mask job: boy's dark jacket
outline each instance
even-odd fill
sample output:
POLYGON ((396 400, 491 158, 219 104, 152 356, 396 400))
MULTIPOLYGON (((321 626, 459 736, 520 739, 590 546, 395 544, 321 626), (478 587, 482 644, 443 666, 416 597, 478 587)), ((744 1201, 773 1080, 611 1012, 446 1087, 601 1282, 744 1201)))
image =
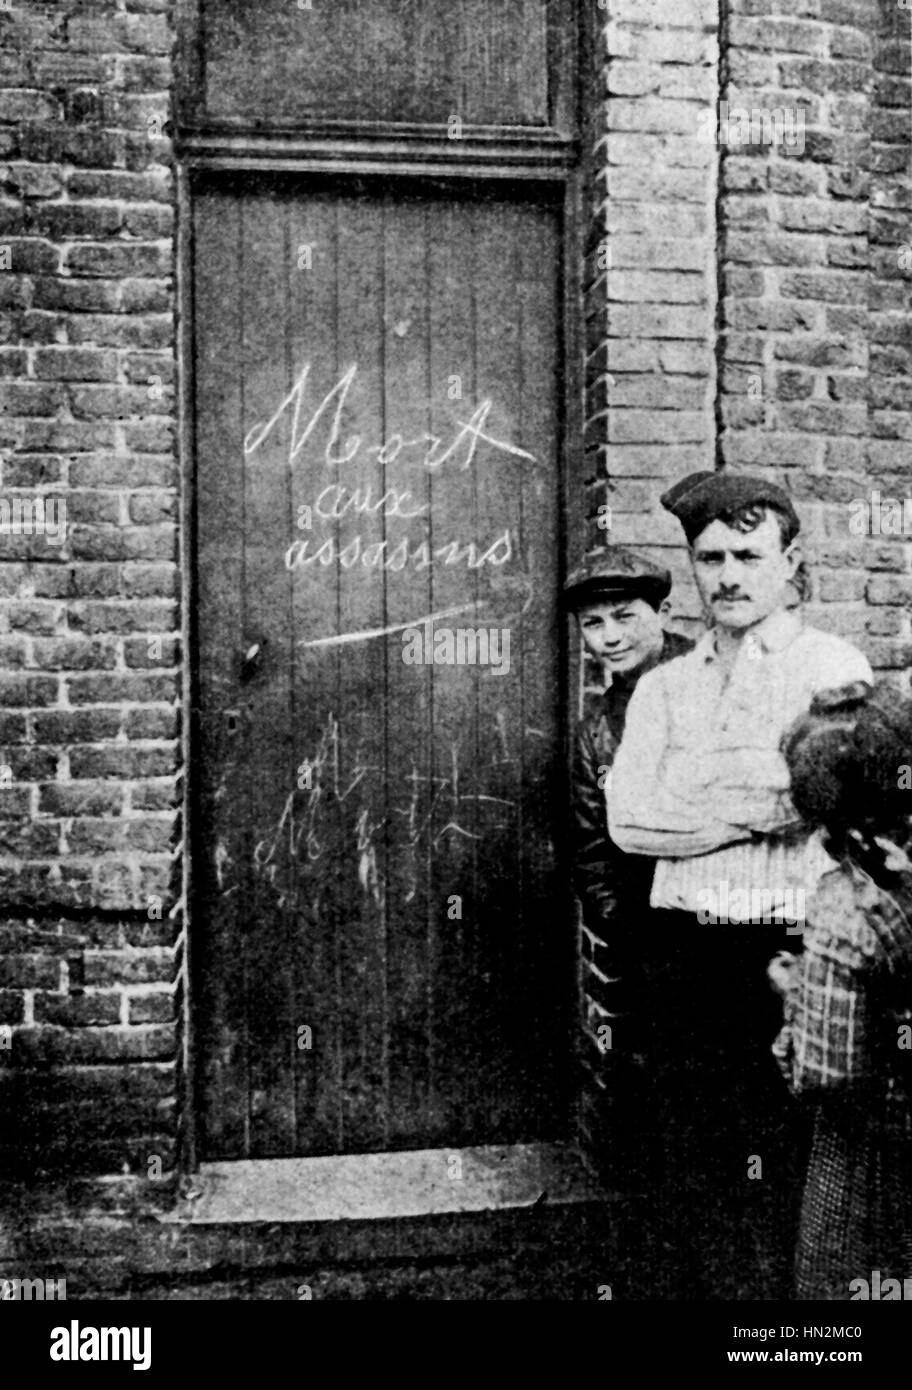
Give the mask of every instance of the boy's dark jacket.
POLYGON ((599 710, 580 722, 576 736, 571 783, 574 841, 574 885, 583 907, 584 921, 594 929, 620 925, 618 919, 630 909, 647 909, 655 859, 626 854, 617 848, 608 836, 605 791, 599 786, 600 769, 611 766, 623 733, 627 706, 638 678, 652 667, 688 652, 694 645, 690 639, 666 631, 663 648, 657 657, 627 678, 618 674, 602 695, 599 710))

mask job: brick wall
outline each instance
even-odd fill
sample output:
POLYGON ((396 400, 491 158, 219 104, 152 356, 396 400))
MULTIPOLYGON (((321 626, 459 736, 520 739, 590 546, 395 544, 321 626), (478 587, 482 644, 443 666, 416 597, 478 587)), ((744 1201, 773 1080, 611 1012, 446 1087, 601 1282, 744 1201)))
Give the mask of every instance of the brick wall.
MULTIPOLYGON (((177 1137, 181 943, 179 588, 174 402, 173 185, 168 129, 173 39, 168 0, 92 0, 53 4, 23 2, 0 14, 0 499, 67 499, 67 541, 0 534, 0 1013, 0 1162, 145 1172, 151 1154, 172 1165, 177 1137)), ((678 622, 693 628, 699 615, 678 528, 657 505, 669 479, 713 465, 769 469, 792 489, 804 516, 814 584, 812 617, 858 640, 879 668, 899 680, 911 660, 909 547, 898 537, 859 537, 849 532, 849 501, 869 494, 908 495, 912 412, 909 13, 890 0, 732 0, 721 7, 706 0, 602 0, 589 6, 584 130, 587 545, 613 540, 653 547, 675 571, 678 622), (804 150, 718 145, 697 136, 719 100, 804 111, 804 150)), ((597 940, 582 932, 581 1010, 588 1088, 583 1131, 591 1131, 608 1059, 596 1044, 606 996, 597 940)))
POLYGON ((58 1159, 100 1170, 146 1169, 150 1154, 172 1167, 175 1141, 175 972, 179 919, 169 915, 175 903, 179 718, 177 661, 178 589, 174 407, 173 185, 168 138, 172 33, 166 0, 40 4, 29 1, 0 14, 0 244, 6 252, 0 277, 1 498, 65 498, 68 519, 63 545, 43 535, 0 535, 0 762, 7 770, 0 792, 0 881, 6 910, 0 918, 0 1103, 4 1111, 0 1163, 50 1168, 58 1159))
POLYGON ((896 680, 912 661, 909 621, 911 549, 901 536, 857 536, 850 530, 851 502, 879 489, 883 496, 907 496, 912 488, 912 388, 908 380, 911 267, 902 268, 899 251, 910 239, 910 13, 889 0, 732 0, 723 59, 723 94, 732 107, 798 111, 804 123, 804 144, 789 154, 782 145, 720 146, 722 294, 720 447, 723 464, 769 473, 789 489, 800 509, 813 585, 808 620, 857 641, 878 670, 896 680))

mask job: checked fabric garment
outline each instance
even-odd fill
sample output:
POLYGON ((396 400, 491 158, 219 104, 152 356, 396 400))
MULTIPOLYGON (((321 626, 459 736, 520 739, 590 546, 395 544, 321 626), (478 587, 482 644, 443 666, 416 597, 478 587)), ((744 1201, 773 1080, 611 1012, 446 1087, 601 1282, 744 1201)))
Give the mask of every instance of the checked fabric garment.
POLYGON ((815 1106, 813 1143, 803 1201, 795 1274, 798 1299, 849 1301, 851 1282, 879 1270, 883 1279, 912 1277, 912 1053, 901 1048, 902 1030, 912 1018, 912 875, 897 875, 890 893, 848 859, 823 877, 809 910, 804 952, 786 1002, 785 1023, 773 1050, 792 1092, 815 1106))

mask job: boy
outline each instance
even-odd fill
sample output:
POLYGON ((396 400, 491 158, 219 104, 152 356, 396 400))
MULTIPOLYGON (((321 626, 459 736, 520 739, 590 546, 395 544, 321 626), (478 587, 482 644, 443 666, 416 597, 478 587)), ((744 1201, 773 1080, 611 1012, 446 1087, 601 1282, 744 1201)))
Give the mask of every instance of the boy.
POLYGON ((612 1180, 626 1182, 643 1178, 631 1171, 647 1151, 638 1133, 643 1119, 636 1097, 640 1090, 635 1062, 642 1019, 639 997, 639 956, 655 861, 621 853, 609 839, 605 803, 605 781, 623 733, 627 706, 637 681, 645 672, 692 649, 691 640, 664 630, 669 608, 670 572, 626 547, 614 546, 599 551, 571 574, 564 587, 565 606, 575 614, 586 652, 600 664, 605 685, 597 709, 581 721, 576 736, 571 781, 574 885, 582 906, 584 924, 602 943, 598 959, 599 970, 609 977, 600 996, 612 1019, 611 1134, 612 1180))
POLYGON ((598 935, 615 927, 617 902, 634 898, 641 909, 647 905, 653 865, 651 860, 633 860, 616 849, 608 835, 604 791, 606 770, 611 766, 622 736, 627 707, 638 678, 650 669, 691 649, 691 641, 663 629, 670 607, 670 572, 624 546, 605 547, 572 572, 564 586, 564 605, 575 614, 586 652, 600 664, 605 685, 598 709, 580 722, 575 743, 572 782, 574 826, 574 883, 581 901, 585 924, 598 935))

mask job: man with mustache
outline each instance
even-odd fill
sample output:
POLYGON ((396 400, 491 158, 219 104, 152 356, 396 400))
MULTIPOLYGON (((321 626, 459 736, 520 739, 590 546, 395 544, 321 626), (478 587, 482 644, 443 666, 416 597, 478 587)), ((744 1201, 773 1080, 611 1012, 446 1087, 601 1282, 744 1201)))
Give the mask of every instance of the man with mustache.
POLYGON ((798 1133, 780 1098, 771 1047, 779 1019, 765 967, 778 950, 795 945, 801 926, 799 906, 831 863, 817 835, 809 835, 790 802, 787 768, 779 750, 780 739, 818 691, 872 677, 867 659, 845 640, 804 624, 796 599, 802 580, 798 517, 785 491, 760 477, 699 472, 680 481, 660 498, 686 531, 696 583, 711 623, 693 651, 644 675, 630 701, 625 730, 608 785, 610 835, 623 851, 654 859, 649 940, 642 943, 648 978, 653 1109, 664 1136, 665 1164, 656 1195, 661 1214, 655 1255, 677 1296, 725 1297, 718 1285, 727 1279, 730 1297, 786 1297, 791 1266, 800 1158, 798 1133), (716 1264, 719 1245, 728 1245, 729 1268, 716 1264))

